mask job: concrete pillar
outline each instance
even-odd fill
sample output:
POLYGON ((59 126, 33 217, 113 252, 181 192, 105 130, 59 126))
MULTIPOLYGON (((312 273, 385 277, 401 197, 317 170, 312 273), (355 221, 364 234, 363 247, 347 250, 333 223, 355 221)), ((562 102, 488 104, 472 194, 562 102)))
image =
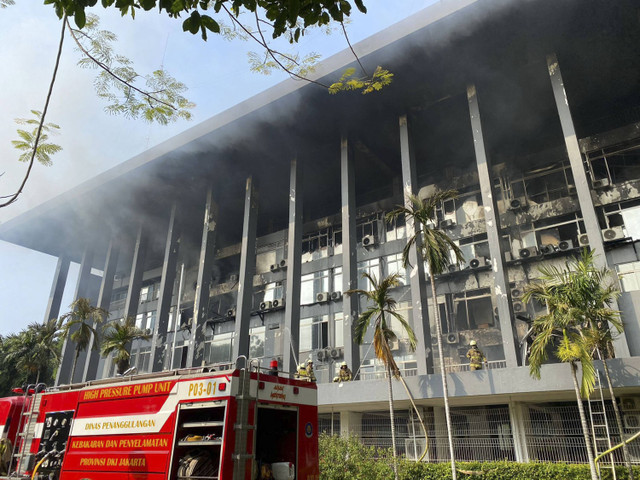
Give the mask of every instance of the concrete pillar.
MULTIPOLYGON (((56 378, 56 385, 72 383, 71 372, 75 358, 75 343, 70 339, 70 335, 78 328, 73 328, 68 334, 64 341, 61 353, 61 361, 56 378)), ((89 291, 91 271, 93 259, 93 247, 88 245, 84 250, 80 266, 77 283, 74 296, 74 301, 87 296, 89 291)))
MULTIPOLYGON (((556 105, 561 124, 574 181, 582 215, 589 240, 590 248, 596 251, 595 262, 598 267, 608 267, 601 231, 597 217, 582 157, 579 146, 557 57, 554 53, 547 56, 547 64, 556 105)), ((625 335, 618 335, 613 342, 616 357, 629 357, 630 353, 625 335)), ((618 310, 617 302, 613 302, 611 308, 618 310)))
POLYGON ((146 232, 141 222, 138 228, 135 245, 127 294, 124 310, 124 318, 131 317, 135 318, 137 313, 140 301, 140 292, 142 284, 142 279, 144 268, 144 259, 146 251, 146 232))
POLYGON ((516 460, 518 462, 528 462, 529 458, 526 439, 524 417, 523 406, 521 402, 515 402, 511 401, 508 405, 509 409, 511 429, 512 430, 516 460))
POLYGON ((287 258, 286 291, 285 320, 285 331, 289 333, 290 346, 287 345, 287 337, 285 332, 283 349, 283 372, 295 373, 299 352, 300 310, 301 282, 301 260, 303 217, 302 164, 295 158, 291 160, 290 177, 288 244, 287 258))
POLYGON ((258 197, 253 180, 250 176, 246 181, 244 218, 243 223, 243 234, 241 246, 241 257, 236 314, 235 331, 232 360, 236 359, 242 355, 249 357, 249 330, 251 317, 253 290, 253 278, 255 271, 258 204, 258 197))
MULTIPOLYGON (((411 289, 413 327, 418 343, 416 351, 417 371, 418 375, 425 375, 433 372, 433 363, 431 335, 428 314, 424 264, 417 254, 422 242, 420 237, 413 245, 409 253, 410 271, 410 291, 411 289)), ((409 206, 408 195, 417 195, 418 189, 416 167, 409 131, 407 116, 403 115, 399 119, 403 190, 403 199, 405 206, 409 206)), ((406 222, 407 239, 415 235, 415 225, 411 219, 407 217, 406 222)))
MULTIPOLYGON (((176 217, 177 206, 175 202, 171 209, 167 233, 158 301, 157 318, 157 322, 152 340, 150 364, 152 372, 162 371, 164 364, 164 357, 167 352, 167 330, 176 275, 177 259, 179 248, 180 229, 176 217)), ((177 313, 175 321, 179 321, 177 313)))
POLYGON ((340 436, 343 437, 356 436, 360 436, 362 432, 362 412, 340 411, 340 436))
POLYGON ((52 319, 59 317, 62 298, 67 279, 70 262, 69 258, 62 256, 58 259, 55 271, 50 294, 45 314, 44 321, 47 322, 52 319))
MULTIPOLYGON (((119 254, 119 246, 117 238, 111 238, 108 248, 97 302, 97 307, 109 311, 113 288, 114 276, 116 272, 119 254)), ((83 381, 94 380, 97 378, 97 372, 100 359, 100 353, 99 348, 94 348, 95 338, 92 336, 88 351, 88 359, 85 365, 83 376, 83 381)))
MULTIPOLYGON (((355 170, 354 166, 355 160, 350 150, 347 137, 343 136, 341 140, 341 191, 342 209, 341 213, 342 223, 342 244, 343 290, 354 289, 358 287, 357 261, 356 215, 355 192, 355 170)), ((359 299, 357 295, 343 296, 343 318, 344 358, 356 376, 359 370, 360 362, 360 346, 355 343, 354 336, 355 322, 358 316, 359 306, 359 299)))
POLYGON ((204 216, 201 246, 196 287, 194 298, 193 320, 191 328, 191 337, 187 367, 201 366, 204 361, 204 344, 206 332, 206 325, 212 269, 215 256, 215 239, 217 231, 218 213, 218 205, 213 199, 212 188, 208 188, 204 216))
POLYGON ((494 295, 496 300, 503 346, 507 367, 518 367, 518 357, 516 349, 516 342, 512 325, 512 315, 508 274, 500 242, 500 229, 496 198, 492 191, 491 170, 487 156, 484 142, 476 89, 475 85, 468 85, 467 94, 477 167, 485 217, 486 228, 494 280, 494 295))

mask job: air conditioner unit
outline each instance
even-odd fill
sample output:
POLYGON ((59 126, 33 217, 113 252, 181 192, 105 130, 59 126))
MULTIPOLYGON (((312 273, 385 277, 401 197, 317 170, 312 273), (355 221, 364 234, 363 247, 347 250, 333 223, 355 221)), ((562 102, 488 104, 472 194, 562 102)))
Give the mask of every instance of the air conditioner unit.
POLYGON ((440 221, 439 226, 441 229, 449 229, 454 227, 455 226, 455 222, 453 220, 449 219, 445 219, 445 220, 440 221))
POLYGON ((319 350, 317 350, 316 355, 319 362, 324 362, 327 358, 327 351, 323 349, 319 350))
POLYGON ((469 261, 469 266, 474 269, 482 267, 488 265, 488 260, 484 257, 477 257, 469 261))
POLYGON ((400 343, 398 339, 397 339, 389 342, 389 347, 391 351, 398 351, 400 348, 400 343))
POLYGON ((273 272, 277 272, 280 268, 279 264, 277 263, 275 264, 271 264, 270 267, 270 271, 273 272))
POLYGON ((115 274, 113 278, 113 280, 117 282, 121 280, 122 280, 122 276, 119 274, 115 274))
POLYGON ((460 339, 459 334, 455 332, 451 333, 449 333, 445 335, 445 339, 448 344, 455 344, 459 343, 460 339))
POLYGON ((566 251, 571 250, 575 247, 574 246, 573 240, 561 240, 558 245, 558 249, 561 251, 566 251))
POLYGON ((592 183, 594 189, 602 189, 610 187, 611 183, 609 179, 607 178, 597 180, 593 181, 593 185, 592 183))
POLYGON ((538 251, 537 247, 527 247, 519 250, 519 254, 520 258, 528 258, 533 257, 538 255, 538 251))
POLYGON ((341 300, 342 296, 342 292, 336 291, 335 291, 331 293, 331 300, 333 301, 337 301, 341 300))
POLYGON ((229 282, 232 283, 237 283, 238 281, 238 275, 236 274, 231 274, 229 277, 229 282))
POLYGON ((460 268, 458 264, 451 264, 447 266, 449 272, 456 272, 460 270, 460 268))
POLYGON ((525 206, 527 201, 523 198, 514 198, 509 201, 508 206, 508 210, 513 211, 518 211, 522 210, 525 206))
POLYGON ((580 234, 578 238, 578 242, 580 246, 589 246, 589 242, 588 235, 584 234, 580 234))
POLYGON ((226 315, 227 317, 232 318, 236 316, 236 308, 231 308, 227 310, 226 315))
POLYGON ((344 351, 342 347, 335 347, 337 348, 332 348, 328 349, 328 353, 331 358, 335 359, 340 358, 344 356, 344 351))
POLYGON ((512 306, 514 314, 515 313, 520 313, 526 311, 526 307, 524 303, 520 301, 513 301, 512 306))
POLYGON ((274 299, 272 302, 272 306, 273 308, 284 307, 285 305, 285 300, 282 298, 277 298, 279 299, 274 299))
POLYGON ((279 265, 280 269, 286 269, 287 267, 287 263, 286 259, 282 259, 281 261, 280 259, 279 265))
POLYGON ((544 244, 539 247, 540 254, 545 255, 554 253, 556 250, 555 246, 550 244, 544 244))
POLYGON ((620 410, 625 411, 633 411, 640 410, 639 403, 638 399, 634 397, 620 397, 620 410))
POLYGON ((321 303, 328 302, 330 298, 330 293, 328 292, 322 292, 317 294, 316 295, 316 301, 317 303, 321 303))
POLYGON ((623 420, 624 426, 625 428, 637 430, 640 429, 640 415, 638 414, 628 414, 628 413, 623 415, 623 420))
POLYGON ((270 301, 264 301, 260 303, 259 308, 261 311, 268 310, 272 308, 272 302, 270 301))
POLYGON ((511 290, 511 296, 514 300, 522 298, 524 294, 524 290, 523 285, 519 284, 515 284, 517 285, 512 289, 511 290))
POLYGON ((431 344, 435 346, 436 344, 437 346, 437 336, 433 335, 431 337, 431 344))
POLYGON ((624 239, 625 237, 624 232, 622 227, 617 226, 608 229, 602 230, 602 235, 605 242, 609 242, 624 239))
POLYGON ((362 245, 365 247, 367 247, 375 245, 375 237, 372 235, 367 235, 362 238, 362 245))

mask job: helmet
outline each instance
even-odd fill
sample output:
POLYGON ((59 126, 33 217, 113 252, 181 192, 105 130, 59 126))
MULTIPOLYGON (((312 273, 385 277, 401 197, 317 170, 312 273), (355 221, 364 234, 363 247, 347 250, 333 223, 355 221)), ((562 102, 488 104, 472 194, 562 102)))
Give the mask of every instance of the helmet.
POLYGON ((341 362, 341 367, 345 367, 347 366, 347 362, 346 361, 342 361, 344 362, 341 362))
POLYGON ((476 340, 471 340, 470 342, 470 346, 477 346, 477 344, 476 340))
POLYGON ((309 358, 306 363, 307 365, 312 364, 313 364, 313 360, 310 358, 309 358))
POLYGON ((278 360, 276 359, 272 359, 270 363, 270 368, 274 368, 277 369, 278 367, 278 360))

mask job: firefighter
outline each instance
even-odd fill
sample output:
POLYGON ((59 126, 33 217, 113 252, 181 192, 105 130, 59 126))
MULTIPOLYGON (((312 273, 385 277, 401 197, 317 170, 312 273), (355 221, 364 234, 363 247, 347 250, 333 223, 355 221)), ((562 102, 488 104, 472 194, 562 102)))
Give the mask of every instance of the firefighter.
POLYGON ((274 359, 271 360, 270 364, 270 368, 268 372, 269 375, 278 376, 278 360, 274 358, 274 359))
POLYGON ((333 382, 344 382, 351 381, 352 379, 352 373, 347 364, 345 360, 341 364, 338 376, 334 377, 333 382))
POLYGON ((306 373, 309 381, 314 382, 316 382, 316 379, 313 368, 313 363, 312 359, 308 359, 306 363, 306 373))
POLYGON ((482 364, 487 364, 487 360, 484 354, 477 346, 476 340, 470 340, 470 348, 466 355, 469 360, 470 370, 473 371, 482 369, 482 364))
POLYGON ((6 438, 2 438, 0 441, 0 475, 8 475, 8 468, 12 453, 11 442, 6 438))
POLYGON ((298 366, 297 374, 296 372, 295 378, 300 379, 307 379, 308 377, 307 371, 305 362, 303 363, 298 366))

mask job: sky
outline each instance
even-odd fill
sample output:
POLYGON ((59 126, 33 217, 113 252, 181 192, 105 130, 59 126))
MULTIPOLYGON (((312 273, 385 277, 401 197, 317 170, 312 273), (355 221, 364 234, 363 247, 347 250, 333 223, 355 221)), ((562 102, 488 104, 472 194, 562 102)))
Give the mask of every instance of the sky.
MULTIPOLYGON (((100 16, 100 26, 117 34, 116 50, 133 60, 138 73, 150 72, 162 66, 177 79, 187 85, 186 97, 196 104, 191 121, 182 121, 166 126, 152 125, 141 121, 110 115, 104 111, 105 104, 94 94, 93 83, 96 71, 77 67, 79 56, 70 38, 66 37, 47 119, 61 126, 60 134, 50 139, 64 148, 54 156, 52 166, 35 165, 24 191, 17 202, 0 210, 0 224, 43 203, 106 170, 286 79, 287 75, 283 72, 266 76, 250 71, 246 53, 258 50, 257 46, 238 40, 231 42, 212 34, 207 42, 182 30, 180 22, 154 12, 139 12, 134 20, 98 7, 90 11, 100 16)), ((0 11, 0 62, 3 72, 0 81, 0 195, 12 194, 25 176, 26 164, 17 161, 18 154, 10 142, 17 139, 15 119, 30 117, 30 110, 42 110, 54 65, 61 26, 51 6, 38 2, 19 2, 0 11)), ((0 241, 0 335, 18 332, 31 322, 43 322, 57 258, 0 241)), ((364 0, 369 12, 365 16, 355 9, 347 28, 351 42, 355 43, 417 12, 438 0, 364 0)), ((305 36, 297 48, 301 53, 318 52, 325 58, 348 47, 344 37, 337 32, 329 35, 316 31, 305 36)), ((64 314, 72 300, 79 266, 71 264, 61 310, 64 314)))

